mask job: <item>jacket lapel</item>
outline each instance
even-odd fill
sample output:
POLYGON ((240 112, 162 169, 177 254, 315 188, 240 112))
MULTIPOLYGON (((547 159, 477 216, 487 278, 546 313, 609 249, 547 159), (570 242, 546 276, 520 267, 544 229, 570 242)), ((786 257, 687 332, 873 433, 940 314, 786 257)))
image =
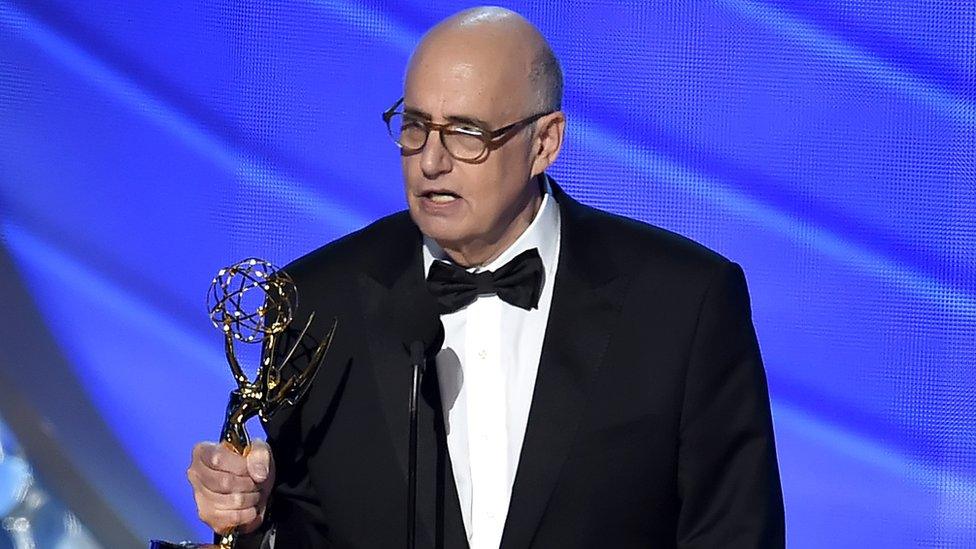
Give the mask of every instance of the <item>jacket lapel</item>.
MULTIPOLYGON (((367 265, 360 279, 365 325, 372 333, 365 334, 378 395, 394 450, 406 494, 408 451, 408 403, 412 373, 408 352, 404 347, 403 334, 411 333, 410 324, 425 316, 419 312, 434 305, 426 289, 421 250, 421 235, 405 213, 394 218, 389 247, 372 254, 374 262, 367 265)), ((419 546, 456 547, 466 545, 459 505, 447 450, 436 372, 431 362, 425 374, 422 395, 418 407, 418 542, 419 546)))
POLYGON ((605 257, 589 226, 592 210, 574 201, 553 184, 555 198, 560 207, 562 229, 559 258, 552 302, 526 431, 501 544, 502 549, 529 547, 574 440, 580 419, 588 404, 587 396, 600 367, 614 324, 618 318, 628 279, 605 257))
POLYGON ((412 310, 410 301, 422 289, 422 266, 419 247, 410 242, 397 242, 390 246, 385 266, 369 264, 360 278, 360 288, 363 299, 364 324, 371 333, 363 335, 367 341, 374 377, 401 474, 406 480, 407 454, 407 407, 411 376, 409 357, 404 350, 398 319, 412 310))

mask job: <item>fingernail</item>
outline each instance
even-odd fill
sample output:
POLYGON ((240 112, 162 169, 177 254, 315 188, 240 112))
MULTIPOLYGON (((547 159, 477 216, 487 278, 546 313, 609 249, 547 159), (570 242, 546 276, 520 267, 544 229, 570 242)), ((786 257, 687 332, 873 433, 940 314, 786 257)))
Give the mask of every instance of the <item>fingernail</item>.
POLYGON ((257 470, 255 475, 257 480, 262 481, 266 479, 268 475, 268 469, 265 467, 261 467, 259 466, 257 470))

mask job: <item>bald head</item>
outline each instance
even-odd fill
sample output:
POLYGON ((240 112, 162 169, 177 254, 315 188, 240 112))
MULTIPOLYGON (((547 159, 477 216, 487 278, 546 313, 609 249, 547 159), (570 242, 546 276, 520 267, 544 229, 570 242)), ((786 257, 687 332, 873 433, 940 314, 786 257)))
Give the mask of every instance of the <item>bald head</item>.
POLYGON ((507 90, 507 102, 513 105, 520 103, 521 110, 544 112, 561 110, 563 78, 560 66, 549 45, 537 28, 516 12, 501 7, 477 7, 460 12, 442 21, 425 34, 412 56, 407 69, 407 79, 424 64, 428 69, 432 63, 445 67, 452 66, 457 76, 478 72, 487 80, 493 80, 507 90))
POLYGON ((561 110, 562 76, 552 51, 539 31, 521 16, 509 10, 491 7, 467 10, 442 21, 424 36, 409 60, 405 81, 399 131, 427 137, 419 147, 400 148, 410 215, 423 234, 435 240, 459 265, 486 265, 506 249, 529 226, 544 199, 537 178, 556 160, 562 145, 566 120, 561 110))

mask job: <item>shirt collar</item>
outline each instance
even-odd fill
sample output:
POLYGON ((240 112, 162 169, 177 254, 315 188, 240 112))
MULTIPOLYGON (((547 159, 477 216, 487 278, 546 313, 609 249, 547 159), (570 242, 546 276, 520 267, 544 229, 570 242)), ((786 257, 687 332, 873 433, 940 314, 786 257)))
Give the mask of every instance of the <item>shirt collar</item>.
MULTIPOLYGON (((523 233, 504 251, 494 260, 486 265, 469 269, 472 273, 487 270, 494 270, 502 266, 519 254, 527 250, 537 248, 543 263, 546 279, 550 278, 555 269, 558 256, 558 244, 560 228, 560 217, 559 208, 553 197, 552 189, 548 176, 542 174, 542 203, 533 220, 523 233)), ((423 242, 424 273, 428 273, 435 260, 451 262, 446 253, 434 240, 424 235, 423 242)))

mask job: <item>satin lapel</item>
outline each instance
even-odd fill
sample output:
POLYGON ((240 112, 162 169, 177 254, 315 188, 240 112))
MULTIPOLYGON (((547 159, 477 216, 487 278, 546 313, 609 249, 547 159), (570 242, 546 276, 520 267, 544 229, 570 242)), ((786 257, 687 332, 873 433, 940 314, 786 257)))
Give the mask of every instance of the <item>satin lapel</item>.
MULTIPOLYGON (((360 277, 360 288, 363 298, 365 325, 371 332, 362 336, 367 339, 371 363, 379 397, 404 485, 403 494, 406 494, 408 438, 408 403, 412 373, 409 357, 403 342, 404 325, 412 321, 412 313, 430 306, 424 278, 419 232, 412 224, 404 223, 386 255, 360 277), (416 235, 411 239, 402 238, 404 234, 416 235)), ((456 526, 461 523, 460 509, 447 453, 435 368, 428 368, 424 383, 423 397, 419 403, 418 518, 420 522, 418 542, 421 546, 444 546, 445 541, 464 540, 463 525, 459 535, 456 526)), ((446 546, 460 546, 455 543, 446 546)))
POLYGON ((613 328, 618 318, 629 277, 621 274, 601 251, 599 242, 592 239, 587 222, 593 211, 573 201, 556 186, 553 191, 560 207, 562 229, 559 260, 552 302, 526 431, 501 545, 502 549, 523 549, 529 547, 559 476, 561 468, 573 444, 580 418, 588 410, 588 395, 608 345, 613 328))
MULTIPOLYGON (((362 335, 368 342, 371 363, 379 397, 402 477, 406 480, 407 456, 407 410, 411 376, 410 362, 392 319, 402 311, 409 293, 405 288, 389 288, 368 277, 362 277, 361 286, 364 298, 366 327, 371 333, 362 335)), ((409 283, 408 276, 404 272, 403 283, 409 283)))

